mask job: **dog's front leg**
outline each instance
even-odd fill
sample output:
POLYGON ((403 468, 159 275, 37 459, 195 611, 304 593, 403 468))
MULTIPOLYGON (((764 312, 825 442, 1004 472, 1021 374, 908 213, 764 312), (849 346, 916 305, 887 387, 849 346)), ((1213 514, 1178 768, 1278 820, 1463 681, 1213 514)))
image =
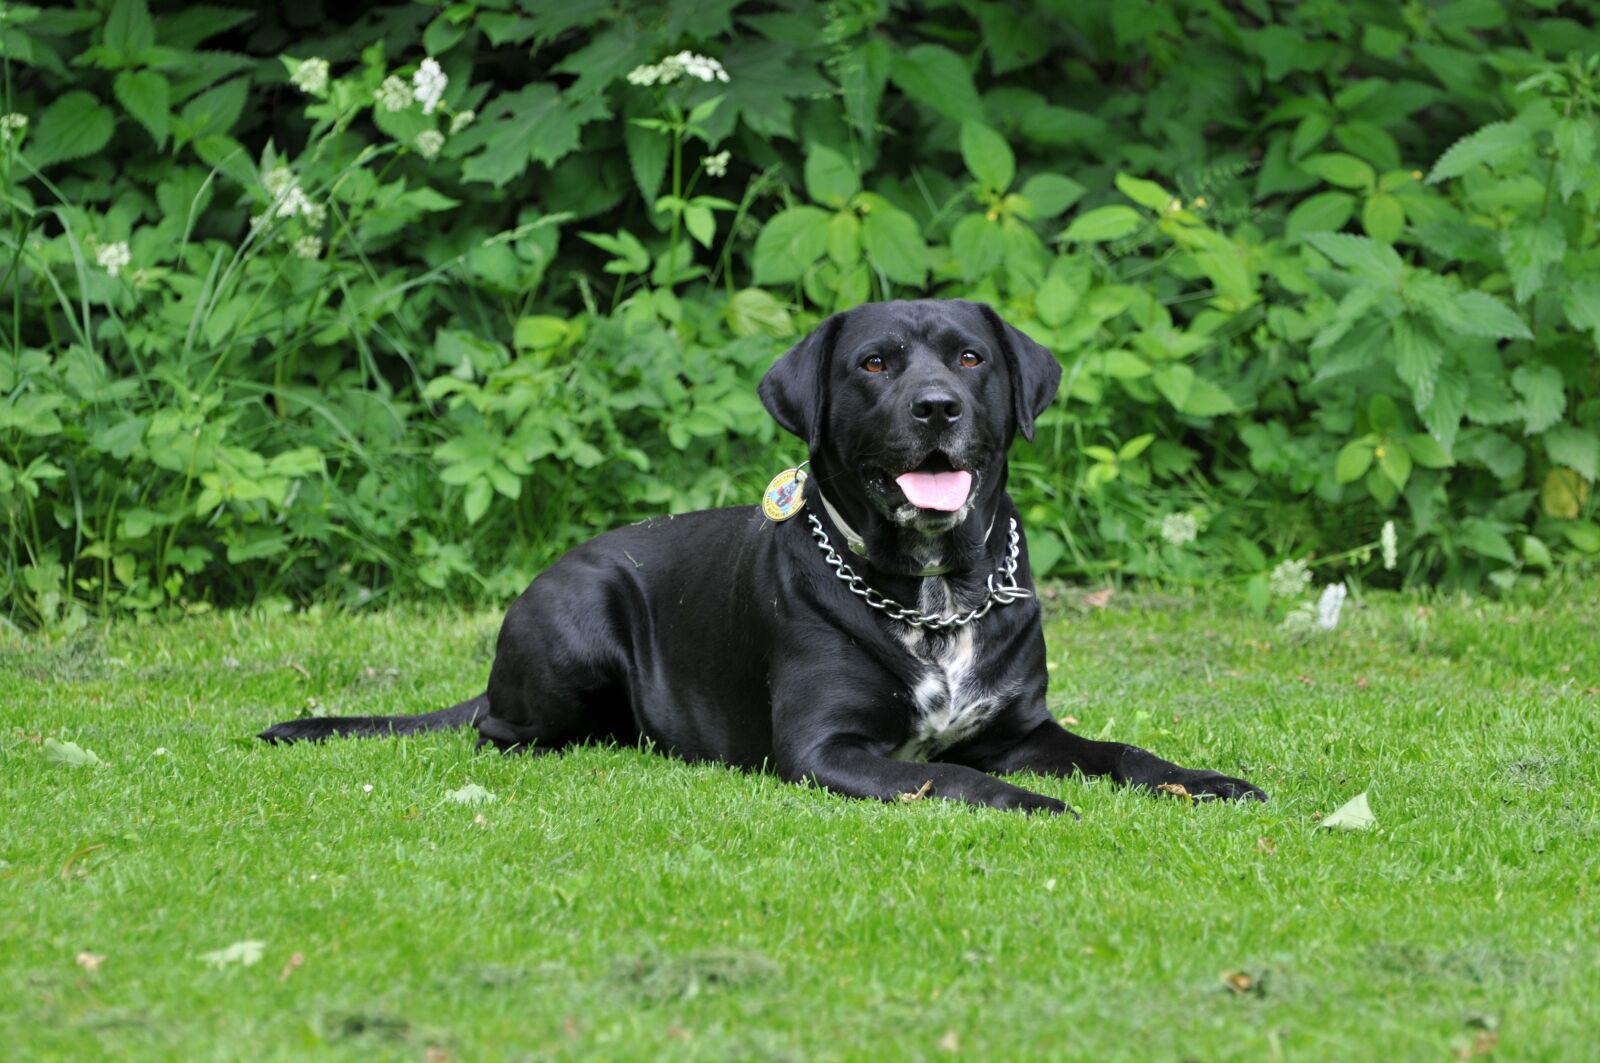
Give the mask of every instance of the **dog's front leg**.
POLYGON ((1071 811, 1062 801, 1021 788, 969 767, 947 763, 917 763, 890 759, 842 737, 820 743, 788 762, 778 764, 779 775, 790 781, 812 780, 830 790, 847 796, 892 801, 902 797, 922 796, 961 801, 1003 809, 1057 813, 1071 811))
POLYGON ((1122 743, 1093 741, 1071 733, 1049 718, 1028 731, 1019 741, 974 766, 1003 774, 1024 771, 1053 775, 1069 775, 1075 772, 1090 776, 1109 775, 1118 783, 1155 790, 1164 785, 1179 785, 1192 797, 1267 800, 1265 792, 1247 781, 1214 772, 1184 768, 1140 748, 1122 743))

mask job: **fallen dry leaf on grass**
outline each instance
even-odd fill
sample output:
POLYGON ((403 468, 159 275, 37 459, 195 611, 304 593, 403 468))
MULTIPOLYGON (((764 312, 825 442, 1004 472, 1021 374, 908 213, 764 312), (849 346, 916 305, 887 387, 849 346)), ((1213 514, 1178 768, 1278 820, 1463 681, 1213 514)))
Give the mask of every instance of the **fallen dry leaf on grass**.
POLYGON ((280 980, 285 980, 291 976, 304 962, 305 958, 303 953, 297 951, 292 954, 284 966, 280 974, 280 980))
POLYGON ((1254 986, 1254 978, 1246 972, 1236 970, 1225 972, 1222 976, 1223 985, 1230 991, 1241 994, 1249 992, 1254 986))
POLYGON ((76 954, 75 963, 89 973, 97 973, 106 956, 85 950, 76 954))
POLYGON ((1062 724, 1066 726, 1078 726, 1081 722, 1077 717, 1069 714, 1061 719, 1062 724))
POLYGON ((1083 602, 1092 608, 1105 609, 1115 594, 1114 588, 1107 587, 1091 592, 1084 593, 1083 602))
POLYGON ((917 791, 901 793, 897 796, 900 802, 910 802, 919 801, 925 798, 928 794, 932 792, 932 780, 930 779, 925 781, 917 791))
POLYGON ((939 1039, 938 1046, 942 1051, 953 1053, 958 1052, 960 1047, 959 1038, 955 1030, 949 1030, 939 1039))

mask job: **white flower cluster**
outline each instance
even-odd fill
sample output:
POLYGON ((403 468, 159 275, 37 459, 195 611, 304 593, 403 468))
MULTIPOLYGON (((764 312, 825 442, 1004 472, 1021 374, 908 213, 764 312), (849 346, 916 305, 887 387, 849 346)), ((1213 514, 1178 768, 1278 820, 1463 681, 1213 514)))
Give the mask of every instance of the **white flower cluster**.
POLYGON ((405 110, 413 101, 412 89, 398 76, 391 75, 382 82, 376 94, 377 101, 386 111, 395 112, 405 110))
POLYGON ((725 150, 719 153, 708 155, 703 158, 703 165, 708 177, 719 178, 726 175, 732 152, 725 150))
POLYGON ((122 269, 131 263, 131 255, 129 244, 125 241, 118 241, 100 246, 96 253, 97 264, 113 277, 117 277, 122 269))
POLYGON ((1310 574, 1307 562, 1300 560, 1289 560, 1281 563, 1274 568, 1270 575, 1270 587, 1273 594, 1280 597, 1293 597, 1303 593, 1310 585, 1310 574))
POLYGON ((631 84, 645 86, 669 84, 685 76, 708 82, 729 82, 729 76, 720 62, 715 59, 686 51, 667 57, 654 65, 642 65, 629 72, 626 80, 631 84))
POLYGON ((450 135, 458 134, 472 124, 476 117, 475 110, 468 109, 457 113, 451 119, 449 130, 450 135))
POLYGON ((412 87, 417 100, 422 103, 424 115, 431 115, 437 107, 445 91, 449 79, 435 59, 430 57, 423 60, 413 77, 412 87))
POLYGON ((300 258, 310 260, 319 258, 323 248, 323 241, 319 236, 311 235, 305 235, 296 240, 293 246, 295 254, 300 258))
POLYGON ((0 116, 0 144, 6 144, 15 139, 20 139, 21 133, 27 128, 28 120, 26 115, 14 112, 0 116))
POLYGON ((1348 591, 1347 585, 1341 582, 1325 586, 1316 604, 1301 603, 1286 615, 1281 625, 1286 634, 1300 638, 1308 637, 1319 631, 1332 631, 1337 628, 1348 591))
POLYGON ((312 95, 319 95, 325 91, 329 82, 330 66, 326 59, 315 57, 302 61, 291 78, 292 83, 303 92, 312 95))
POLYGON ((432 160, 438 155, 445 142, 445 135, 435 130, 423 130, 415 139, 414 145, 419 155, 425 160, 432 160))
POLYGON ((1171 545, 1180 547, 1197 539, 1199 527, 1195 517, 1187 513, 1173 513, 1167 515, 1162 521, 1160 533, 1162 538, 1171 545))
POLYGON ((301 217, 311 228, 320 228, 326 220, 326 207, 312 201, 303 191, 288 168, 280 166, 268 171, 263 177, 263 183, 273 202, 273 215, 279 218, 301 217))
POLYGON ((1397 568, 1398 560, 1398 537, 1394 521, 1390 520, 1384 523, 1380 537, 1380 543, 1385 570, 1391 571, 1397 568))

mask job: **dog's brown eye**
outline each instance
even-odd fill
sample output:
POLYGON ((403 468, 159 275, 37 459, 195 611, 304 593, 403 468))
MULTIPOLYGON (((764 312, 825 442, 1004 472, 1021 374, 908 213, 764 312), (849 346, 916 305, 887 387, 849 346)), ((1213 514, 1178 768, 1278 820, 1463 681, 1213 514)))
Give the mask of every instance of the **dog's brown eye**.
POLYGON ((959 357, 959 363, 962 367, 969 368, 973 368, 983 363, 983 358, 976 351, 970 350, 966 350, 961 353, 959 357))
POLYGON ((887 368, 885 360, 881 356, 873 355, 868 357, 861 363, 861 367, 867 371, 873 373, 881 373, 887 368))

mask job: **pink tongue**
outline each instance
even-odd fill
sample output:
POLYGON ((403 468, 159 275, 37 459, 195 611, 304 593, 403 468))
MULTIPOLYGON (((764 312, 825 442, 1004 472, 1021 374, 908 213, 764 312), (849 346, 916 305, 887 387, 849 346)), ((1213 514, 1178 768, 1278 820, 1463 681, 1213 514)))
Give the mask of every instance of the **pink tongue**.
POLYGON ((952 512, 960 509, 966 502, 970 492, 972 476, 968 471, 946 472, 908 472, 897 477, 896 481, 912 504, 918 508, 952 512))

